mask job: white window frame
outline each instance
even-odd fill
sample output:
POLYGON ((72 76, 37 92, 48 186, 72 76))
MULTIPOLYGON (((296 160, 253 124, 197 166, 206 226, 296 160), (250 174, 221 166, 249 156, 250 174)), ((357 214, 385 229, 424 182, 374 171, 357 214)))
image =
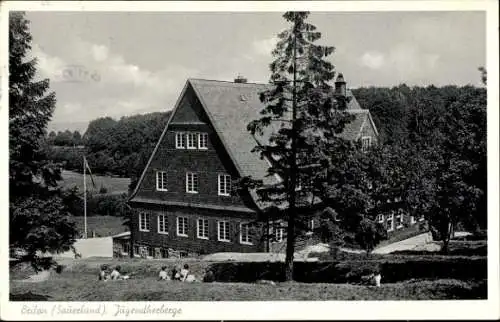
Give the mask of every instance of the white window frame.
POLYGON ((199 148, 198 147, 198 136, 196 132, 186 132, 186 145, 187 149, 191 149, 191 150, 199 148), (194 139, 191 142, 190 138, 194 139), (189 143, 193 143, 193 145, 189 145, 191 144, 189 143))
POLYGON ((157 217, 157 231, 159 234, 163 234, 168 235, 168 216, 165 214, 158 214, 157 217), (160 224, 160 218, 164 219, 163 220, 163 228, 160 224), (160 229, 161 228, 163 229, 160 229))
POLYGON ((252 227, 253 226, 249 223, 240 223, 240 244, 249 245, 253 245, 251 233, 252 227), (246 230, 246 240, 244 240, 244 234, 243 234, 246 230))
POLYGON ((230 238, 229 234, 230 226, 229 222, 225 220, 221 220, 217 221, 217 240, 223 242, 230 242, 230 238), (228 235, 226 236, 224 236, 223 235, 221 239, 221 224, 223 224, 224 230, 224 235, 228 235), (228 238, 226 239, 225 237, 226 237, 228 238))
POLYGON ((275 239, 277 243, 280 243, 284 241, 284 228, 283 227, 279 227, 274 230, 275 235, 275 239))
POLYGON ((168 191, 167 186, 168 180, 168 176, 166 171, 156 171, 156 190, 159 191, 168 191), (160 182, 161 180, 161 184, 160 182))
POLYGON ((186 192, 188 193, 195 194, 199 193, 199 182, 198 173, 194 172, 186 172, 186 192), (192 189, 190 189, 190 179, 189 177, 191 176, 192 185, 192 189), (195 185, 195 176, 196 178, 196 188, 195 185))
POLYGON ((138 216, 139 216, 139 231, 144 232, 149 232, 151 227, 151 222, 150 213, 144 212, 140 212, 138 216), (144 227, 143 224, 142 216, 145 216, 144 223, 144 227))
POLYGON ((308 225, 309 223, 308 227, 309 231, 313 231, 315 228, 315 224, 314 226, 315 222, 314 219, 310 219, 308 225))
POLYGON ((399 219, 400 224, 396 226, 396 229, 400 229, 403 228, 404 212, 402 208, 399 208, 397 212, 396 218, 400 218, 399 219))
POLYGON ((371 147, 372 141, 372 137, 370 136, 362 136, 361 139, 362 151, 364 152, 369 151, 367 150, 371 147), (368 143, 366 147, 364 143, 366 140, 368 140, 368 143))
POLYGON ((188 222, 188 218, 183 216, 179 216, 176 220, 176 228, 177 236, 186 237, 188 237, 188 231, 189 227, 188 222), (182 226, 184 231, 181 233, 180 229, 181 225, 181 221, 184 221, 185 219, 185 226, 186 227, 182 226))
POLYGON ((207 150, 208 148, 208 133, 204 132, 200 132, 199 134, 198 132, 198 149, 203 150, 207 150), (203 147, 202 144, 202 140, 205 144, 203 147), (201 139, 204 138, 204 140, 201 139))
POLYGON ((209 238, 209 220, 206 218, 198 218, 197 221, 197 238, 199 239, 203 239, 208 240, 209 238), (200 222, 202 222, 202 226, 201 228, 200 226, 200 222), (206 229, 206 236, 204 235, 205 231, 205 227, 206 229), (202 233, 202 235, 200 235, 200 230, 202 233))
POLYGON ((384 223, 384 215, 382 214, 378 214, 376 219, 378 223, 384 223))
POLYGON ((218 195, 221 196, 230 196, 231 194, 231 176, 226 174, 219 174, 218 177, 218 195), (221 184, 224 183, 224 185, 221 184))
POLYGON ((388 232, 394 231, 394 212, 392 211, 388 217, 387 220, 387 224, 390 220, 391 225, 387 229, 388 232))
POLYGON ((186 147, 187 142, 186 133, 184 132, 176 132, 175 135, 175 141, 176 149, 185 149, 186 147))

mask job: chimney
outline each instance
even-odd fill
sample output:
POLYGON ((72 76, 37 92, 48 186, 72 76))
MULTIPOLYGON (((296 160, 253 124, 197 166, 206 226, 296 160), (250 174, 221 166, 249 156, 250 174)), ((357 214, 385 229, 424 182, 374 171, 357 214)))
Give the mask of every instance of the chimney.
POLYGON ((234 79, 234 83, 247 83, 247 78, 244 77, 240 75, 239 75, 234 79))
POLYGON ((335 95, 338 96, 346 96, 346 83, 343 77, 343 73, 339 73, 335 82, 335 95))

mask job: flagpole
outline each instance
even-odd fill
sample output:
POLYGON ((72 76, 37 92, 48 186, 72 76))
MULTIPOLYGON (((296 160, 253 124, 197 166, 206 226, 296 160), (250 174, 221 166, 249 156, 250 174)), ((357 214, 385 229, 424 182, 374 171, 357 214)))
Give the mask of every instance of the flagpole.
POLYGON ((88 236, 87 233, 87 216, 86 197, 86 190, 87 192, 86 185, 86 160, 84 156, 83 158, 83 174, 84 192, 84 237, 86 240, 88 236))

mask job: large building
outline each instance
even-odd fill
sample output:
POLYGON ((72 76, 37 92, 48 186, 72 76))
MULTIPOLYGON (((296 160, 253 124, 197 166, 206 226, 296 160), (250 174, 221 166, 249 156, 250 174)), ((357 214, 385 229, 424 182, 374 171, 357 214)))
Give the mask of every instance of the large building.
MULTIPOLYGON (((276 230, 273 239, 261 238, 258 232, 266 229, 261 225, 258 229, 252 229, 250 224, 256 220, 259 208, 252 194, 247 191, 234 192, 231 185, 234 180, 247 176, 255 178, 265 178, 269 164, 252 150, 261 138, 254 137, 247 130, 247 124, 260 116, 263 106, 258 95, 270 85, 250 83, 238 79, 233 82, 193 79, 188 79, 165 127, 128 203, 139 212, 132 220, 133 225, 132 234, 134 253, 149 257, 166 257, 175 254, 182 256, 218 252, 253 252, 278 251, 283 243, 283 230, 276 230)), ((356 117, 347 125, 342 135, 348 139, 361 141, 364 148, 378 141, 378 133, 369 111, 361 108, 339 74, 335 90, 350 97, 347 110, 356 117)))

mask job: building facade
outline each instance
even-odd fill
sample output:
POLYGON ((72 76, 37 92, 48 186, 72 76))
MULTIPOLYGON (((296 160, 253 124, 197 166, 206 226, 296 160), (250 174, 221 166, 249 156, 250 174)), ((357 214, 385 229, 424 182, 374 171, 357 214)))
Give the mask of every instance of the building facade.
MULTIPOLYGON (((260 252, 284 250, 284 228, 271 227, 258 221, 259 206, 250 192, 235 189, 235 182, 242 177, 265 178, 269 164, 252 150, 260 138, 253 137, 246 129, 247 124, 260 116, 259 112, 263 107, 258 95, 270 85, 241 82, 227 82, 207 80, 189 79, 186 83, 163 132, 129 200, 129 205, 138 211, 132 220, 131 238, 134 242, 133 248, 134 254, 150 257, 190 256, 218 252, 260 252), (266 238, 271 229, 273 238, 266 238)), ((351 97, 347 110, 356 116, 353 122, 347 125, 342 135, 351 140, 361 140, 363 149, 378 142, 378 133, 369 111, 361 108, 350 91, 346 90, 343 79, 337 80, 336 88, 351 97)), ((311 235, 319 221, 310 220, 311 235)))

